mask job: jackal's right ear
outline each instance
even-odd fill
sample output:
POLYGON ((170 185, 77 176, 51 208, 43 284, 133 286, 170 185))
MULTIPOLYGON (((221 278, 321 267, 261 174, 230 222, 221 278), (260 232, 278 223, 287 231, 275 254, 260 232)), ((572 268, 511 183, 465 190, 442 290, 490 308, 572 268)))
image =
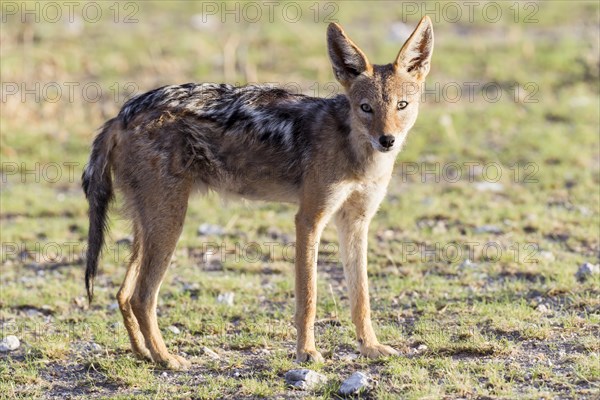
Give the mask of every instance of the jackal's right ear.
POLYGON ((400 51, 394 64, 394 69, 397 71, 401 70, 407 72, 419 80, 424 80, 430 69, 430 62, 433 50, 434 39, 431 19, 427 15, 421 19, 415 30, 408 39, 400 51))
POLYGON ((370 71, 372 68, 367 58, 361 50, 350 39, 339 25, 335 23, 331 23, 328 27, 327 36, 329 57, 331 61, 336 79, 345 87, 349 87, 353 80, 359 75, 366 71, 370 71))

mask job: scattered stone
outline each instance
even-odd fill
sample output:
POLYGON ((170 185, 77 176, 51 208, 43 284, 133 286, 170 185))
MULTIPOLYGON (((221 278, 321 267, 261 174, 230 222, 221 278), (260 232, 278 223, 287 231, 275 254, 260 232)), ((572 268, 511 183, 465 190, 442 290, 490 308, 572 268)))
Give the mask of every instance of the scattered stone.
POLYGON ((545 301, 544 297, 540 296, 537 296, 532 299, 531 300, 530 305, 534 308, 541 304, 545 301))
POLYGON ((265 348, 262 348, 258 350, 258 354, 261 354, 267 356, 271 354, 271 351, 265 348))
POLYGON ((45 304, 40 307, 40 311, 45 315, 51 315, 55 313, 55 312, 51 306, 46 304, 45 304))
POLYGON ((447 227, 445 222, 440 220, 439 222, 438 220, 432 228, 432 233, 437 234, 442 234, 447 232, 447 227))
POLYGON ((118 309, 119 309, 119 307, 118 302, 113 302, 108 306, 108 310, 110 311, 114 311, 118 309))
POLYGON ((434 199, 431 197, 425 197, 421 200, 421 204, 425 206, 429 206, 433 204, 434 203, 434 199))
POLYGON ((477 264, 473 262, 468 258, 464 260, 459 266, 460 269, 474 268, 477 267, 477 264))
POLYGON ((476 190, 484 192, 486 191, 497 192, 501 192, 504 190, 504 186, 500 183, 496 182, 478 182, 474 184, 476 190))
POLYGON ((296 389, 303 390, 314 390, 327 382, 327 377, 322 374, 316 372, 309 369, 294 369, 286 372, 285 377, 286 384, 296 389))
POLYGON ((536 308, 537 311, 541 313, 548 313, 550 311, 546 305, 544 304, 539 304, 536 308))
POLYGON ((555 257, 553 253, 549 251, 541 251, 539 254, 541 258, 542 258, 549 261, 554 261, 555 259, 555 257))
POLYGON ((600 264, 596 264, 596 265, 586 262, 580 266, 576 274, 576 278, 580 281, 584 281, 594 276, 596 276, 600 275, 600 264))
POLYGON ((579 206, 578 209, 580 213, 586 216, 589 216, 593 214, 593 212, 588 208, 584 206, 579 206))
POLYGON ((85 349, 87 351, 94 354, 99 354, 103 352, 103 350, 102 346, 94 342, 89 342, 91 343, 86 344, 85 349))
POLYGON ((218 295, 217 300, 218 303, 224 304, 228 306, 233 306, 234 304, 234 295, 236 295, 232 292, 225 292, 227 293, 222 293, 218 295))
POLYGON ((91 342, 79 341, 74 343, 73 342, 73 347, 79 352, 81 352, 91 354, 100 354, 104 352, 102 346, 94 342, 91 342))
POLYGON ((339 356, 339 359, 345 363, 352 362, 353 362, 358 359, 358 357, 359 355, 355 353, 349 353, 347 354, 346 354, 339 356))
POLYGON ((161 373, 162 377, 167 377, 168 375, 168 374, 166 371, 161 373))
POLYGON ((500 228, 494 225, 485 225, 477 227, 474 229, 474 233, 479 234, 483 233, 502 234, 503 232, 500 228))
POLYGON ((563 358, 567 356, 567 353, 563 350, 559 350, 559 354, 558 352, 560 358, 563 358))
POLYGON ((569 101, 569 105, 572 107, 583 107, 589 104, 590 104, 591 98, 587 96, 579 96, 575 97, 571 97, 569 101))
POLYGON ((186 292, 192 292, 200 290, 200 286, 199 283, 195 282, 191 283, 183 283, 183 290, 186 292))
POLYGON ((203 346, 202 349, 203 353, 209 357, 216 360, 216 359, 220 359, 220 356, 215 352, 209 348, 205 346, 203 346))
POLYGON ((28 308, 24 311, 27 317, 36 317, 44 315, 37 309, 33 308, 28 308))
POLYGON ((207 250, 203 256, 203 262, 204 260, 206 270, 213 271, 218 271, 223 269, 221 258, 219 252, 212 250, 207 250))
POLYGON ((179 335, 181 332, 179 328, 173 325, 170 326, 166 328, 172 333, 176 335, 179 335))
POLYGON ((357 394, 363 391, 367 391, 372 388, 372 380, 365 374, 361 372, 355 372, 348 378, 343 382, 339 390, 340 394, 345 396, 350 395, 357 394))
POLYGON ((16 336, 12 335, 8 335, 0 341, 0 352, 6 352, 13 351, 19 348, 20 346, 20 342, 18 338, 16 336))
POLYGON ((215 236, 223 235, 225 231, 224 230, 221 226, 217 225, 207 224, 209 223, 204 223, 202 224, 201 224, 197 231, 199 235, 207 236, 210 235, 217 235, 215 236))
POLYGON ((425 352, 424 351, 428 350, 428 346, 424 345, 426 344, 421 344, 417 347, 417 351, 421 352, 425 352))

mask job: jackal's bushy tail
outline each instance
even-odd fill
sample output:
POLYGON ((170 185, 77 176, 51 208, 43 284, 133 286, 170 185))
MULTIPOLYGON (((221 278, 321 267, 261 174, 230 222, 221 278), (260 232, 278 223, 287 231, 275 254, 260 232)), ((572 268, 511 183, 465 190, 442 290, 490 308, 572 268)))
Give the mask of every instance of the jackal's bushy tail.
POLYGON ((117 120, 113 119, 106 122, 95 139, 89 161, 82 175, 82 186, 89 204, 89 222, 88 243, 86 261, 85 283, 89 302, 93 300, 93 281, 97 271, 98 259, 104 244, 104 235, 108 228, 107 213, 109 205, 113 197, 113 189, 109 156, 112 145, 112 129, 117 120))

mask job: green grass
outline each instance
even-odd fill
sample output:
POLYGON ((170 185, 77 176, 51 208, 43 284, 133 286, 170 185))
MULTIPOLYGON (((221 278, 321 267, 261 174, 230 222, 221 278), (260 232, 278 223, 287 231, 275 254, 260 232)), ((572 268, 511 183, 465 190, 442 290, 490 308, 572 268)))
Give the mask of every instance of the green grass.
MULTIPOLYGON (((370 228, 369 269, 373 318, 380 340, 401 350, 401 356, 374 361, 350 357, 357 351, 334 228, 325 229, 319 262, 317 342, 327 361, 312 368, 329 376, 329 384, 314 393, 301 393, 285 387, 283 374, 297 365, 293 361, 295 345, 292 250, 284 251, 286 241, 294 241, 294 207, 278 204, 223 202, 215 196, 192 198, 185 227, 159 299, 159 322, 169 348, 194 362, 188 372, 168 372, 133 358, 115 299, 130 248, 114 243, 130 234, 128 222, 113 209, 108 243, 91 308, 84 299, 82 255, 87 238, 87 207, 78 181, 96 129, 122 105, 127 87, 141 92, 163 84, 193 81, 294 83, 306 93, 328 95, 333 78, 326 54, 324 22, 315 23, 309 3, 301 3, 304 17, 295 23, 286 22, 277 12, 272 23, 265 16, 256 24, 217 19, 198 31, 191 26, 190 17, 201 12, 201 3, 140 2, 135 24, 114 24, 109 3, 102 3, 104 18, 95 23, 83 23, 77 36, 63 23, 21 23, 18 14, 2 22, 2 83, 24 85, 59 83, 65 92, 57 103, 7 94, 0 111, 1 213, 0 321, 3 335, 16 334, 23 344, 17 351, 0 354, 0 398, 72 397, 77 398, 335 398, 342 380, 356 370, 367 371, 379 384, 367 395, 373 398, 596 398, 599 390, 600 282, 596 279, 579 282, 574 274, 583 262, 598 263, 600 219, 598 5, 594 2, 537 2, 536 23, 516 23, 510 18, 489 24, 476 7, 475 22, 434 20, 436 44, 427 88, 451 89, 469 82, 496 84, 504 89, 498 102, 486 101, 480 89, 456 102, 427 95, 418 120, 399 159, 389 193, 370 228), (221 268, 204 264, 203 253, 213 246, 224 246, 221 268), (85 101, 80 87, 96 81, 103 91, 97 102, 85 101), (202 222, 224 226, 225 235, 200 236, 196 231, 202 222), (499 169, 499 191, 479 189, 499 169), (217 302, 219 293, 235 292, 232 308, 217 302), (222 48, 237 42, 234 60, 227 59, 222 48), (454 183, 445 167, 456 165, 462 174, 454 183), (203 345, 219 353, 218 361, 203 354, 203 345), (71 100, 65 82, 80 83, 71 100), (182 330, 178 336, 166 329, 172 324, 182 330), (100 351, 90 351, 90 341, 102 346, 100 351), (54 180, 57 164, 62 176, 54 180), (258 242, 261 252, 248 246, 258 242)), ((403 18, 401 4, 391 2, 341 2, 335 16, 374 62, 391 62, 402 43, 391 38, 388 27, 403 18)), ((406 19, 411 28, 418 20, 416 14, 406 19)), ((502 3, 506 16, 512 3, 502 3)))

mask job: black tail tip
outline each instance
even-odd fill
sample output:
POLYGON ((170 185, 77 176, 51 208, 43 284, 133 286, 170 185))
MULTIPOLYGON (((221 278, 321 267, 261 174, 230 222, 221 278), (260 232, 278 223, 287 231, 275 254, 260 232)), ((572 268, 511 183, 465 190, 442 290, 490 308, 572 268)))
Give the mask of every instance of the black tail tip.
POLYGON ((94 288, 93 281, 92 281, 86 277, 86 289, 88 301, 89 304, 91 304, 93 300, 94 294, 94 288))

